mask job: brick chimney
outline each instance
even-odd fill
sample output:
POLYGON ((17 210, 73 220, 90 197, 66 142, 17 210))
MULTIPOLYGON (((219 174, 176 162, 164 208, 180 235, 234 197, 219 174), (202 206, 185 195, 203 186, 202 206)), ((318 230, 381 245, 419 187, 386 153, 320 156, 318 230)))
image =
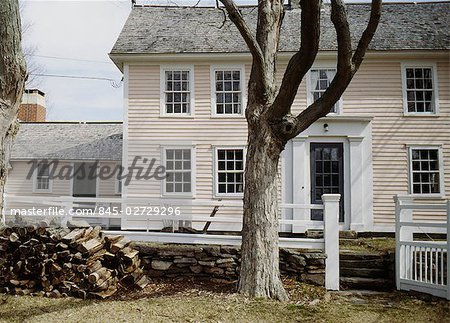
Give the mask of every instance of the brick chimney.
POLYGON ((18 119, 23 122, 45 122, 46 120, 45 93, 37 89, 28 89, 23 92, 22 102, 19 108, 18 119))

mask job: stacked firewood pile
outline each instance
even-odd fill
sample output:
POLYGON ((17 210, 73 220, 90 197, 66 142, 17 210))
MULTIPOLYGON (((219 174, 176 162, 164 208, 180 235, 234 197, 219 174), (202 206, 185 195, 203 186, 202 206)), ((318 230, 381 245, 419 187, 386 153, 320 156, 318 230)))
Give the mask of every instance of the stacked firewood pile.
POLYGON ((102 236, 100 227, 77 228, 72 230, 40 227, 31 225, 24 227, 6 227, 0 228, 0 292, 11 293, 19 295, 40 295, 50 297, 72 296, 82 298, 95 297, 105 298, 115 294, 119 289, 144 288, 149 282, 140 265, 138 251, 129 247, 129 241, 122 236, 102 236))

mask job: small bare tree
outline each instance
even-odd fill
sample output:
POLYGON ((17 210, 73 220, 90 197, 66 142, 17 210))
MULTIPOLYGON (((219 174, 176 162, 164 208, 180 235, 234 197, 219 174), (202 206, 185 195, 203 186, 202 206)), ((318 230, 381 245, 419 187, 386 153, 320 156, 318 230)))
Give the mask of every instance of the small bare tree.
MULTIPOLYGON (((32 32, 33 25, 30 21, 26 21, 22 19, 21 29, 22 39, 22 50, 24 58, 26 62, 28 76, 25 84, 25 88, 30 89, 36 88, 39 89, 42 85, 42 77, 37 74, 43 74, 45 70, 42 64, 39 63, 36 59, 36 55, 38 51, 37 46, 26 41, 32 32)), ((22 1, 23 2, 19 2, 19 15, 23 18, 25 13, 27 9, 27 3, 22 1)))
POLYGON ((346 89, 362 62, 368 46, 377 28, 381 10, 381 0, 372 0, 369 22, 353 53, 349 26, 345 4, 340 0, 331 0, 331 19, 336 31, 338 48, 337 59, 337 72, 329 87, 321 97, 296 116, 291 114, 291 107, 301 82, 315 60, 319 48, 321 0, 300 0, 301 14, 301 24, 299 34, 301 41, 300 47, 290 60, 278 89, 276 81, 276 68, 280 34, 284 13, 283 0, 259 0, 256 34, 248 25, 233 0, 218 0, 225 6, 229 18, 236 26, 246 43, 252 55, 252 65, 248 88, 248 101, 246 109, 246 117, 248 125, 248 140, 247 159, 245 171, 244 210, 242 236, 242 260, 238 290, 247 296, 273 298, 281 300, 287 299, 287 295, 281 282, 279 273, 277 173, 280 155, 288 141, 302 132, 318 119, 327 115, 346 89))
POLYGON ((3 193, 8 170, 11 143, 14 137, 17 132, 18 124, 16 119, 24 88, 27 73, 25 61, 23 57, 21 45, 21 27, 19 9, 19 5, 17 0, 3 0, 0 9, 0 109, 0 210, 3 210, 3 193))

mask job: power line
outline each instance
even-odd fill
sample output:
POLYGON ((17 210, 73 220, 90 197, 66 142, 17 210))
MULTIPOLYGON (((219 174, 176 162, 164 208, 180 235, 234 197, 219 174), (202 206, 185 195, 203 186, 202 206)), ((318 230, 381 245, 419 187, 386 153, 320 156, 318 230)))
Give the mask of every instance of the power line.
POLYGON ((96 80, 109 81, 112 87, 117 88, 121 87, 121 85, 122 81, 117 81, 113 79, 104 77, 84 76, 64 75, 51 74, 37 73, 31 73, 29 74, 34 76, 49 77, 62 78, 81 79, 96 80))
POLYGON ((39 55, 31 54, 33 55, 28 55, 31 56, 45 58, 56 59, 63 60, 78 61, 83 62, 100 63, 107 64, 111 64, 113 63, 108 61, 90 60, 85 59, 69 58, 55 56, 43 55, 39 55))

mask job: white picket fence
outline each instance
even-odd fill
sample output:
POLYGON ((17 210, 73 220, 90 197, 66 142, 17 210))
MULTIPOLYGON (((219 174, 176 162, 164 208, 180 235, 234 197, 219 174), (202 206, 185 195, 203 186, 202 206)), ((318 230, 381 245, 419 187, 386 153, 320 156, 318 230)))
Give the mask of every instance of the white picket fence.
POLYGON ((398 290, 413 290, 430 294, 450 300, 450 258, 448 252, 450 249, 450 201, 438 204, 421 204, 414 202, 414 200, 407 196, 395 196, 396 210, 396 284, 398 290), (414 211, 437 212, 446 212, 447 216, 446 221, 416 221, 413 219, 414 215, 414 211), (414 233, 430 234, 431 233, 446 233, 446 241, 433 241, 432 239, 422 240, 414 240, 414 233))
MULTIPOLYGON (((98 211, 100 206, 105 207, 117 205, 121 210, 134 205, 142 207, 148 206, 195 207, 203 206, 207 207, 234 208, 242 208, 242 202, 223 200, 219 201, 209 200, 163 199, 135 198, 104 198, 56 197, 18 196, 5 195, 6 206, 3 212, 3 223, 7 217, 13 217, 10 211, 18 205, 28 209, 32 207, 41 208, 57 207, 64 210, 61 220, 62 226, 71 219, 82 218, 86 219, 86 216, 71 215, 71 210, 87 208, 95 211, 87 217, 91 219, 116 219, 122 221, 122 230, 104 230, 109 234, 122 234, 135 241, 142 241, 166 243, 194 244, 241 245, 241 237, 238 230, 235 235, 219 234, 164 232, 152 230, 151 223, 162 222, 216 223, 242 225, 242 216, 223 216, 218 213, 215 217, 202 216, 191 214, 173 214, 169 217, 162 214, 143 214, 138 216, 144 225, 138 229, 128 230, 126 224, 132 216, 125 214, 107 214, 98 211)), ((323 229, 325 238, 317 239, 290 237, 280 237, 279 242, 280 247, 287 248, 312 249, 324 250, 327 256, 326 261, 325 287, 330 290, 339 290, 339 194, 327 194, 322 196, 323 205, 311 204, 281 204, 279 209, 322 209, 324 214, 324 221, 315 221, 314 227, 323 229)), ((308 227, 310 221, 300 220, 279 219, 279 225, 288 224, 308 227)))

